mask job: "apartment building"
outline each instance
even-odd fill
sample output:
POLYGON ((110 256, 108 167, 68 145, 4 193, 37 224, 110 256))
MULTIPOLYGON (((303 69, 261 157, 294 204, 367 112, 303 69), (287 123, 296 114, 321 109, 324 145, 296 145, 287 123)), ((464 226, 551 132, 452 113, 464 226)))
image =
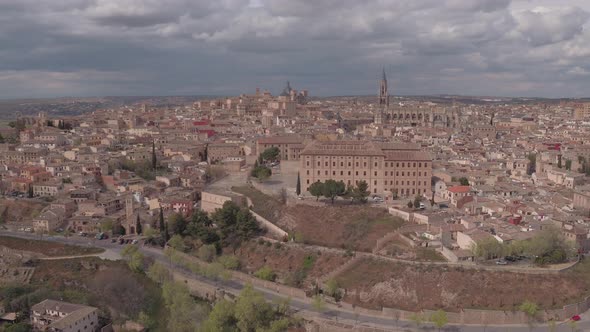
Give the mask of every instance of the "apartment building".
POLYGON ((363 180, 367 182, 371 194, 378 195, 384 195, 388 192, 401 197, 406 197, 418 195, 430 195, 431 190, 432 161, 429 154, 416 145, 404 143, 387 143, 383 144, 367 141, 314 141, 305 147, 301 153, 300 170, 302 187, 307 190, 311 184, 318 181, 323 182, 329 179, 343 182, 347 185, 353 185, 363 180))

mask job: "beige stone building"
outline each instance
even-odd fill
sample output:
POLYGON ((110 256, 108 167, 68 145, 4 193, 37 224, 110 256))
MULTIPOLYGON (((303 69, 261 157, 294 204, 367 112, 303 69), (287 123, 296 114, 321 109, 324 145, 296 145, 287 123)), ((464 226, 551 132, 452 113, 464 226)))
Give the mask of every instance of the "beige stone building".
POLYGON ((282 136, 266 137, 258 139, 256 143, 256 148, 258 153, 261 153, 268 148, 275 147, 279 148, 280 152, 280 160, 285 161, 299 160, 300 154, 304 147, 304 141, 301 137, 294 135, 288 136, 282 136))
POLYGON ((370 194, 377 195, 385 195, 386 191, 401 197, 420 195, 430 196, 431 190, 432 160, 427 152, 421 150, 417 145, 405 143, 388 143, 382 144, 366 141, 335 141, 331 142, 313 141, 301 152, 300 171, 302 187, 307 190, 312 183, 319 181, 323 182, 329 179, 343 182, 347 185, 353 185, 362 180, 368 182, 370 194))
POLYGON ((52 331, 75 332, 89 332, 96 331, 100 328, 98 320, 98 308, 53 300, 45 300, 32 306, 31 309, 30 322, 34 329, 38 331, 52 331))
POLYGON ((207 159, 208 163, 212 164, 221 161, 230 157, 236 157, 243 156, 244 154, 243 150, 240 145, 233 143, 212 143, 207 146, 207 159))

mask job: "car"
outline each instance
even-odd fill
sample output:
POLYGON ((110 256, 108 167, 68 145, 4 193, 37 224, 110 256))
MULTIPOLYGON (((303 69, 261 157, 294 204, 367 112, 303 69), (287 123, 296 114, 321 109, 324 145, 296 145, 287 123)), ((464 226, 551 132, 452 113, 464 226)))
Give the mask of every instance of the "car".
POLYGON ((503 260, 497 260, 496 263, 496 265, 507 265, 508 263, 507 261, 503 260))
POLYGON ((302 196, 298 196, 297 199, 300 200, 304 200, 304 197, 302 196))
POLYGON ((518 259, 516 257, 510 256, 505 256, 504 259, 505 261, 512 262, 516 262, 518 259))
POLYGON ((125 243, 125 240, 121 238, 120 240, 119 238, 119 244, 121 245, 125 243))
POLYGON ((574 321, 580 321, 581 319, 582 318, 578 315, 575 315, 571 317, 571 320, 574 321))
POLYGON ((31 227, 27 227, 26 229, 25 227, 25 232, 33 232, 33 229, 31 227))
POLYGON ((132 240, 131 244, 137 244, 138 242, 139 241, 135 239, 133 240, 132 240))

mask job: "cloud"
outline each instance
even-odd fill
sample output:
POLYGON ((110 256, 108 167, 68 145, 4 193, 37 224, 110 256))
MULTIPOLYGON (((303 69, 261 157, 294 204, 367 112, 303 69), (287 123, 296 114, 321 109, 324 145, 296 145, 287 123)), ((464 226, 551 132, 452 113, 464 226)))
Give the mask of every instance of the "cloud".
POLYGON ((588 27, 590 4, 582 0, 565 0, 558 3, 548 0, 258 0, 56 0, 52 1, 2 0, 0 7, 0 97, 64 95, 147 94, 236 94, 253 90, 256 85, 278 93, 287 78, 298 88, 308 88, 312 94, 332 95, 355 94, 374 94, 381 67, 385 66, 391 78, 394 94, 427 94, 446 93, 490 95, 563 96, 583 93, 582 85, 590 83, 587 59, 590 54, 590 34, 588 27))

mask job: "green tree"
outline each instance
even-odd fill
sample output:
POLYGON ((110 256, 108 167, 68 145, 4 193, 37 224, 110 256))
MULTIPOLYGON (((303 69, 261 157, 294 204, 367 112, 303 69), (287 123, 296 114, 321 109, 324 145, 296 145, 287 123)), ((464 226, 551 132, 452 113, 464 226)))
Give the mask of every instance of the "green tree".
POLYGON ((423 323, 424 322, 424 318, 422 314, 420 313, 412 313, 409 318, 416 326, 417 329, 419 329, 423 323))
POLYGON ((157 168, 157 160, 155 146, 155 142, 153 139, 152 144, 152 161, 151 159, 152 165, 152 169, 155 171, 157 168))
POLYGON ((236 331, 237 320, 235 317, 235 307, 236 305, 232 302, 222 299, 216 303, 209 315, 207 319, 202 324, 200 331, 207 332, 232 332, 236 331))
POLYGON ((176 213, 169 216, 168 221, 169 230, 174 234, 183 234, 186 228, 186 221, 183 215, 178 213, 176 213))
POLYGON ((325 310, 325 302, 321 295, 317 294, 313 296, 312 302, 312 306, 315 311, 322 312, 325 310))
POLYGON ((316 197, 316 201, 319 200, 319 197, 322 196, 324 189, 323 191, 324 184, 321 182, 317 181, 310 185, 309 189, 308 190, 312 195, 316 197))
POLYGON ((260 279, 266 280, 269 281, 274 281, 276 278, 276 274, 271 268, 267 266, 264 266, 258 270, 254 273, 254 276, 260 279))
POLYGON ((176 250, 183 252, 186 250, 186 247, 183 239, 181 235, 180 234, 176 234, 172 236, 168 242, 168 245, 176 250))
POLYGON ((529 153, 527 157, 529 160, 529 164, 527 172, 528 175, 531 175, 536 172, 536 154, 534 153, 529 153))
POLYGON ((222 264, 225 269, 232 270, 238 270, 240 267, 240 263, 239 259, 235 256, 231 255, 223 255, 218 258, 218 262, 222 264))
POLYGON ((363 203, 367 203, 367 199, 370 194, 368 190, 368 184, 365 180, 360 180, 352 190, 352 194, 353 200, 363 203))
POLYGON ((272 306, 266 302, 262 294, 254 290, 248 283, 240 293, 236 301, 235 308, 235 317, 237 321, 236 325, 240 331, 256 331, 259 329, 269 325, 273 317, 273 313, 272 306))
POLYGON ((28 198, 33 198, 34 196, 33 186, 31 184, 28 188, 28 198))
POLYGON ((137 272, 143 272, 144 264, 144 256, 135 245, 129 245, 125 246, 121 253, 122 257, 126 259, 129 267, 132 271, 137 272))
POLYGON ((409 209, 413 208, 414 205, 412 201, 409 201, 407 204, 408 208, 411 208, 409 209))
POLYGON ((565 169, 569 171, 571 171, 572 163, 572 161, 568 159, 566 159, 565 164, 565 169))
POLYGON ((136 225, 135 231, 136 229, 136 234, 139 235, 143 233, 142 226, 139 214, 138 213, 136 220, 136 225))
POLYGON ((413 207, 416 209, 420 208, 421 198, 418 194, 414 199, 413 203, 413 207))
POLYGON ((536 321, 539 311, 538 305, 537 304, 527 300, 520 305, 519 308, 520 311, 524 312, 527 317, 527 325, 529 326, 529 330, 533 331, 532 330, 536 321))
POLYGON ((165 225, 164 227, 165 222, 163 209, 160 205, 159 214, 159 222, 158 227, 160 232, 162 233, 164 230, 165 225))
POLYGON ((202 260, 209 262, 212 262, 216 255, 217 255, 217 251, 215 246, 210 244, 209 245, 205 245, 201 246, 198 250, 198 257, 202 260))
POLYGON ((269 168, 265 166, 258 166, 254 168, 253 168, 251 172, 251 176, 259 180, 259 181, 263 181, 269 178, 272 174, 272 170, 269 168))
POLYGON ((280 155, 280 151, 278 147, 271 147, 266 149, 262 152, 260 156, 261 156, 263 161, 276 161, 279 159, 280 155))
POLYGON ((459 183, 464 186, 469 186, 469 181, 466 177, 462 177, 460 178, 459 179, 459 183))
POLYGON ((164 283, 162 287, 162 296, 170 317, 174 319, 169 319, 167 329, 169 331, 182 332, 191 332, 195 331, 195 327, 200 325, 200 324, 206 317, 206 309, 204 306, 197 304, 191 296, 188 288, 185 284, 172 281, 164 283))
POLYGON ((298 171, 297 175, 296 190, 296 195, 299 196, 301 195, 301 185, 300 174, 298 171))
POLYGON ((444 310, 440 309, 431 315, 430 320, 435 326, 438 330, 439 331, 445 326, 448 324, 448 318, 447 314, 444 310))
POLYGON ((172 276, 168 268, 161 264, 157 262, 153 264, 148 268, 147 275, 150 279, 159 284, 164 284, 164 283, 172 280, 172 276))
POLYGON ((330 199, 332 203, 333 204, 336 197, 339 196, 343 195, 346 191, 346 187, 343 181, 337 181, 330 179, 326 180, 322 188, 322 195, 325 197, 330 199))

